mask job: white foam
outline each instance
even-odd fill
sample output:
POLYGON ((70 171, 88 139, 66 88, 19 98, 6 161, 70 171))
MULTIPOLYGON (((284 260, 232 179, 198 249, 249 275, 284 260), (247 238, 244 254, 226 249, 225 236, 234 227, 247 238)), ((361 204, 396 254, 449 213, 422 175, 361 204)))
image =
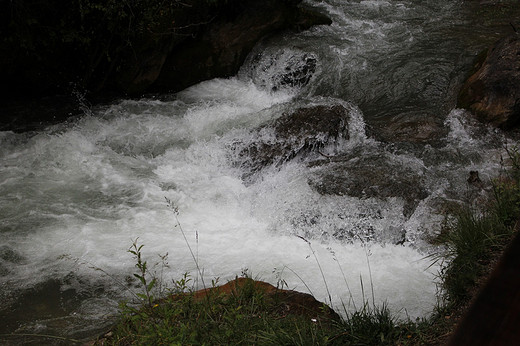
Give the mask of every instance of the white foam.
MULTIPOLYGON (((435 286, 432 282, 434 268, 426 269, 429 265, 416 250, 407 247, 371 245, 369 257, 360 244, 344 244, 321 235, 337 227, 338 215, 348 211, 352 223, 364 204, 382 202, 347 200, 337 197, 322 197, 309 187, 305 165, 297 162, 266 169, 254 184, 246 186, 240 178, 241 171, 229 163, 229 147, 242 136, 252 136, 247 128, 280 115, 278 105, 288 101, 287 96, 271 95, 248 84, 232 79, 209 82, 189 90, 170 104, 154 100, 135 102, 125 101, 82 119, 73 125, 35 136, 3 158, 1 171, 2 210, 15 200, 24 203, 10 207, 14 217, 6 222, 14 231, 3 232, 9 244, 26 259, 2 280, 29 286, 47 277, 59 277, 73 271, 102 278, 102 273, 89 269, 92 265, 117 276, 132 273, 135 263, 126 251, 136 237, 144 247, 145 258, 154 263, 158 261, 157 255, 169 253, 170 269, 164 272, 165 277, 179 278, 186 270, 196 276, 195 265, 180 229, 184 230, 208 282, 215 276, 224 281, 232 278, 247 267, 253 275, 275 284, 281 271, 290 288, 305 290, 306 284, 319 299, 328 301, 328 295, 318 266, 307 243, 297 237, 305 226, 324 273, 334 306, 339 307, 353 295, 357 305, 361 306, 360 274, 366 288, 373 284, 376 301, 386 301, 398 310, 405 309, 413 317, 429 314, 435 300, 435 286), (179 209, 179 226, 164 197, 171 200, 179 209), (56 259, 65 254, 89 264, 76 266, 73 261, 56 259), (304 217, 313 213, 320 214, 320 221, 313 226, 304 217), (346 286, 338 264, 343 268, 350 290, 346 286), (368 274, 367 257, 370 261, 372 276, 368 274)), ((381 229, 402 219, 401 206, 389 204, 384 218, 367 220, 381 229)), ((365 138, 360 111, 353 109, 353 142, 363 145, 365 138)), ((333 99, 316 99, 318 103, 332 103, 333 99)))

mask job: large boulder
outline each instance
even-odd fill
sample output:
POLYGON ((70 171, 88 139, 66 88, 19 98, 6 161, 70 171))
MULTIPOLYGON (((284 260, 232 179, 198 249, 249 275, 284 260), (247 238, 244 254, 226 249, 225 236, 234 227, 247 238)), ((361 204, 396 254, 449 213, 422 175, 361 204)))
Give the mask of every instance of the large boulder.
POLYGON ((235 75, 251 50, 263 37, 286 30, 295 30, 300 31, 321 24, 331 24, 331 20, 327 17, 304 7, 297 6, 302 0, 242 0, 238 1, 231 1, 228 7, 233 8, 223 12, 204 27, 201 33, 177 46, 169 54, 153 87, 159 90, 178 91, 203 80, 218 77, 223 77, 235 75))
POLYGON ((228 296, 233 295, 237 295, 237 291, 243 290, 245 288, 252 288, 264 294, 267 299, 276 301, 282 310, 277 310, 283 315, 293 315, 304 316, 324 322, 339 321, 340 319, 339 315, 327 305, 315 299, 312 295, 292 290, 288 290, 276 287, 266 282, 241 277, 234 280, 230 281, 224 285, 200 290, 192 293, 187 293, 193 295, 194 299, 201 300, 214 294, 228 296))
POLYGON ((166 17, 160 17, 155 30, 145 32, 136 38, 132 45, 131 53, 123 56, 114 77, 105 79, 108 86, 132 95, 151 90, 173 92, 179 91, 204 80, 235 75, 254 45, 265 36, 288 30, 301 31, 320 24, 331 24, 331 19, 308 8, 300 6, 301 0, 230 0, 214 8, 200 1, 190 0, 166 17), (168 26, 168 22, 175 23, 173 28, 168 26))
POLYGON ((44 1, 0 2, 0 30, 5 36, 0 41, 0 96, 9 99, 20 94, 26 99, 29 93, 37 97, 70 92, 70 83, 103 97, 108 93, 117 96, 123 93, 138 95, 149 90, 153 84, 157 90, 177 91, 206 79, 230 76, 235 74, 254 45, 265 36, 288 30, 301 31, 318 24, 331 24, 330 18, 300 4, 303 0, 200 0, 166 1, 156 0, 109 4, 100 0, 75 3, 63 7, 58 0, 44 1))
POLYGON ((272 122, 254 130, 253 142, 240 145, 238 149, 237 163, 248 171, 245 175, 247 177, 267 166, 281 164, 297 157, 302 157, 310 153, 319 153, 325 146, 336 144, 340 139, 349 139, 348 128, 348 122, 349 110, 343 106, 339 105, 320 105, 297 109, 291 113, 286 113, 272 122))
POLYGON ((476 72, 471 75, 463 85, 458 97, 458 106, 469 110, 475 114, 479 120, 490 123, 503 129, 510 129, 516 127, 520 124, 520 35, 515 34, 498 41, 475 66, 476 72))
MULTIPOLYGON (((3 115, 0 124, 2 130, 29 130, 40 124, 55 123, 79 111, 69 107, 28 114, 22 109, 45 108, 48 103, 55 103, 57 108, 65 97, 67 105, 78 101, 72 95, 78 90, 88 91, 88 99, 97 103, 123 96, 139 96, 146 92, 178 91, 203 80, 235 75, 254 45, 264 37, 288 30, 303 30, 318 24, 331 24, 329 18, 301 5, 301 0, 189 0, 169 2, 157 0, 117 3, 106 3, 101 0, 82 2, 64 6, 57 0, 32 1, 24 7, 20 1, 0 1, 0 32, 7 34, 0 41, 0 111, 3 115), (59 99, 51 100, 55 95, 61 95, 59 99)), ((308 68, 285 77, 286 84, 308 82, 303 75, 315 67, 310 60, 308 68)))

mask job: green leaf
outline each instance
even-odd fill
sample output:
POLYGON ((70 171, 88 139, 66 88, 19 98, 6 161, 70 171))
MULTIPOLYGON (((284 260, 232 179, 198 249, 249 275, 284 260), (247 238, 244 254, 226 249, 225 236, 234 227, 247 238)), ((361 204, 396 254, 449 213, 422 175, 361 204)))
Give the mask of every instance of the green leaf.
POLYGON ((146 282, 143 276, 137 275, 139 274, 134 274, 135 277, 138 278, 143 285, 146 285, 146 282))
POLYGON ((153 287, 154 287, 156 283, 156 279, 154 278, 148 285, 146 288, 147 291, 151 291, 153 287))

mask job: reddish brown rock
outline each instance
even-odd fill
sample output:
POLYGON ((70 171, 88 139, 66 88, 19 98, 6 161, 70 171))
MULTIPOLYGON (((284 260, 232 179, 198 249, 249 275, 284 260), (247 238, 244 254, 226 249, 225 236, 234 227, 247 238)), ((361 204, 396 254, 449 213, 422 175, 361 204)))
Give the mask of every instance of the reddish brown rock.
POLYGON ((203 299, 209 295, 215 294, 220 295, 230 295, 237 294, 237 291, 247 285, 253 285, 255 289, 260 290, 269 299, 273 299, 280 303, 280 307, 282 311, 278 311, 283 315, 293 315, 306 316, 310 318, 325 321, 339 321, 340 316, 325 304, 315 299, 312 295, 291 290, 280 289, 266 282, 254 280, 250 278, 237 278, 224 285, 200 290, 193 293, 195 299, 199 300, 203 299))
POLYGON ((470 76, 463 86, 459 94, 458 106, 469 110, 476 115, 480 121, 487 122, 504 129, 510 129, 520 125, 520 35, 514 34, 499 41, 488 51, 486 56, 477 63, 475 73, 470 76))

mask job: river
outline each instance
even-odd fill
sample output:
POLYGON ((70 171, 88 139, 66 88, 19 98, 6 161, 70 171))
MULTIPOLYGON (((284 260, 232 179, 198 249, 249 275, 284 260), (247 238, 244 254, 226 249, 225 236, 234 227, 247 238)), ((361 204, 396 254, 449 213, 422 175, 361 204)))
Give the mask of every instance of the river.
POLYGON ((132 277, 136 262, 127 251, 137 238, 151 269, 166 285, 189 271, 195 287, 202 288, 190 247, 207 284, 217 277, 222 283, 246 272, 256 278, 312 294, 341 311, 367 301, 386 304, 401 318, 427 317, 437 303, 439 263, 433 264, 430 255, 441 251, 427 241, 440 230, 453 205, 474 204, 486 193, 467 184, 468 172, 477 170, 487 189, 490 180, 500 174, 505 145, 515 145, 502 132, 476 122, 467 112, 454 108, 457 90, 479 52, 509 30, 508 13, 471 2, 448 0, 334 0, 306 1, 333 18, 333 25, 316 27, 299 34, 288 33, 267 39, 256 47, 236 77, 206 81, 173 95, 149 95, 141 99, 120 100, 109 105, 84 106, 84 112, 59 124, 24 133, 0 132, 0 285, 2 333, 48 334, 77 339, 89 338, 113 323, 119 302, 141 289, 132 277), (349 137, 308 156, 265 167, 252 176, 237 160, 241 149, 262 139, 255 129, 301 107, 341 104, 349 110, 349 137), (384 192, 385 182, 358 193, 319 193, 315 183, 348 179, 353 184, 362 184, 369 171, 403 189, 384 192), (341 169, 311 164, 326 157, 344 157, 341 169), (426 128, 426 135, 417 135, 417 128, 426 128))

